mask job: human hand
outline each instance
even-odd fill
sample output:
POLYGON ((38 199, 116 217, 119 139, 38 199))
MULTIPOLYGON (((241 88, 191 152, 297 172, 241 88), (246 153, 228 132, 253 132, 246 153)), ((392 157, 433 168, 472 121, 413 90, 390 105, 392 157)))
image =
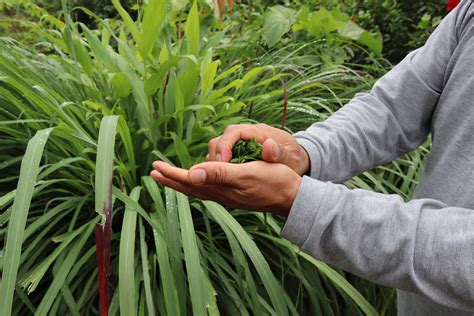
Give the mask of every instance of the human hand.
POLYGON ((251 210, 265 211, 287 216, 295 198, 301 182, 301 177, 291 169, 283 164, 269 163, 261 161, 250 162, 245 164, 232 164, 221 162, 205 162, 194 166, 189 170, 174 167, 161 161, 155 161, 153 165, 154 169, 150 174, 155 180, 184 194, 204 200, 212 200, 231 208, 239 208, 251 210))
POLYGON ((310 166, 309 157, 305 149, 300 145, 296 141, 293 136, 285 131, 263 124, 241 124, 237 125, 229 125, 225 130, 224 134, 209 141, 208 146, 208 154, 205 161, 216 161, 229 162, 232 158, 232 149, 235 143, 239 140, 250 140, 255 137, 258 143, 262 144, 262 158, 264 161, 283 164, 294 170, 297 174, 302 175, 307 172, 310 166))

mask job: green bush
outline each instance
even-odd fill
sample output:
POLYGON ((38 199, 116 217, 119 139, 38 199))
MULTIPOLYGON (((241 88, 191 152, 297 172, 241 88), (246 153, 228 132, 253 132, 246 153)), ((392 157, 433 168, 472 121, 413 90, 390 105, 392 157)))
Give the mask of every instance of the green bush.
POLYGON ((385 0, 381 1, 373 0, 366 1, 354 0, 341 1, 338 7, 342 10, 353 16, 360 25, 371 30, 375 30, 381 32, 384 37, 384 57, 395 63, 402 59, 411 51, 423 45, 440 20, 445 14, 446 0, 438 0, 429 2, 419 1, 393 0, 385 0))

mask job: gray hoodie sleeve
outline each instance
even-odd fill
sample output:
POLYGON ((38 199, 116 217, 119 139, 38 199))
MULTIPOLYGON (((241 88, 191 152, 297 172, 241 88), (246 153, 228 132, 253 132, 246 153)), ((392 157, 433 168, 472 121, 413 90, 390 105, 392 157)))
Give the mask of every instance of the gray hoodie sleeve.
POLYGON ((298 245, 303 251, 318 259, 377 283, 407 291, 421 294, 440 304, 462 310, 474 311, 474 210, 450 207, 438 201, 429 199, 418 199, 406 203, 398 195, 385 195, 364 190, 349 190, 343 185, 320 181, 305 176, 281 235, 298 245))
POLYGON ((431 119, 446 80, 445 73, 465 25, 464 18, 472 5, 471 1, 463 1, 460 6, 446 17, 424 46, 408 55, 401 63, 377 82, 370 93, 357 95, 352 101, 324 122, 315 124, 306 131, 295 134, 295 138, 309 153, 311 164, 311 177, 304 177, 286 223, 282 231, 282 236, 297 244, 303 250, 316 258, 380 284, 421 294, 441 304, 459 309, 474 311, 474 210, 452 207, 432 199, 419 199, 406 203, 399 196, 382 194, 361 190, 350 190, 343 186, 330 182, 341 182, 374 166, 385 163, 415 148, 426 139, 431 130, 431 119))

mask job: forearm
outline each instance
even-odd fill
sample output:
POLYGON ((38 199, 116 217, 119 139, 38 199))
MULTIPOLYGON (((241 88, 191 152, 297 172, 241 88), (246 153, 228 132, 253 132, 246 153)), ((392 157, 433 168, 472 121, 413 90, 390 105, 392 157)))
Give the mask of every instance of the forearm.
POLYGON ((375 193, 363 190, 350 190, 343 186, 323 182, 305 177, 295 200, 288 219, 282 232, 282 236, 294 242, 304 251, 318 259, 380 284, 418 293, 446 306, 474 311, 474 252, 474 211, 468 209, 449 207, 438 201, 426 199, 415 200, 406 203, 398 196, 375 193))
POLYGON ((431 91, 415 93, 408 101, 389 91, 393 91, 397 87, 402 90, 408 90, 410 86, 422 84, 421 82, 415 83, 413 79, 408 81, 407 77, 411 77, 409 69, 395 69, 389 74, 380 80, 370 93, 359 94, 349 103, 323 122, 316 123, 305 131, 293 135, 296 139, 309 154, 311 165, 310 175, 314 178, 340 183, 376 166, 392 161, 401 155, 418 147, 426 138, 430 131, 430 124, 431 116, 439 95, 431 91), (396 109, 389 104, 397 104, 396 109), (427 104, 423 107, 418 107, 419 104, 427 104))

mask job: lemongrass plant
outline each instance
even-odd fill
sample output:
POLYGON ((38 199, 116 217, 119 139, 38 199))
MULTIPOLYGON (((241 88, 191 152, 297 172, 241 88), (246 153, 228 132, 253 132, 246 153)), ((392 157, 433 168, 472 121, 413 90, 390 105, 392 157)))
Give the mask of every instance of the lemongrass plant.
POLYGON ((228 124, 249 121, 244 110, 251 103, 279 93, 270 87, 283 76, 267 65, 247 69, 241 65, 223 65, 214 57, 213 47, 225 34, 213 31, 214 16, 205 4, 198 2, 149 0, 134 22, 117 0, 111 0, 121 17, 120 21, 103 20, 97 17, 98 29, 92 30, 80 23, 73 22, 63 1, 65 23, 51 16, 45 17, 52 26, 42 33, 56 54, 38 55, 8 39, 0 39, 0 166, 3 174, 0 184, 0 244, 4 245, 0 254, 1 296, 0 315, 51 314, 195 315, 336 314, 342 301, 346 306, 344 310, 368 314, 378 313, 337 271, 299 251, 296 247, 279 237, 282 222, 271 216, 237 210, 228 210, 213 202, 195 200, 157 184, 148 175, 152 160, 159 159, 185 167, 203 160, 209 138, 219 135, 228 124))

